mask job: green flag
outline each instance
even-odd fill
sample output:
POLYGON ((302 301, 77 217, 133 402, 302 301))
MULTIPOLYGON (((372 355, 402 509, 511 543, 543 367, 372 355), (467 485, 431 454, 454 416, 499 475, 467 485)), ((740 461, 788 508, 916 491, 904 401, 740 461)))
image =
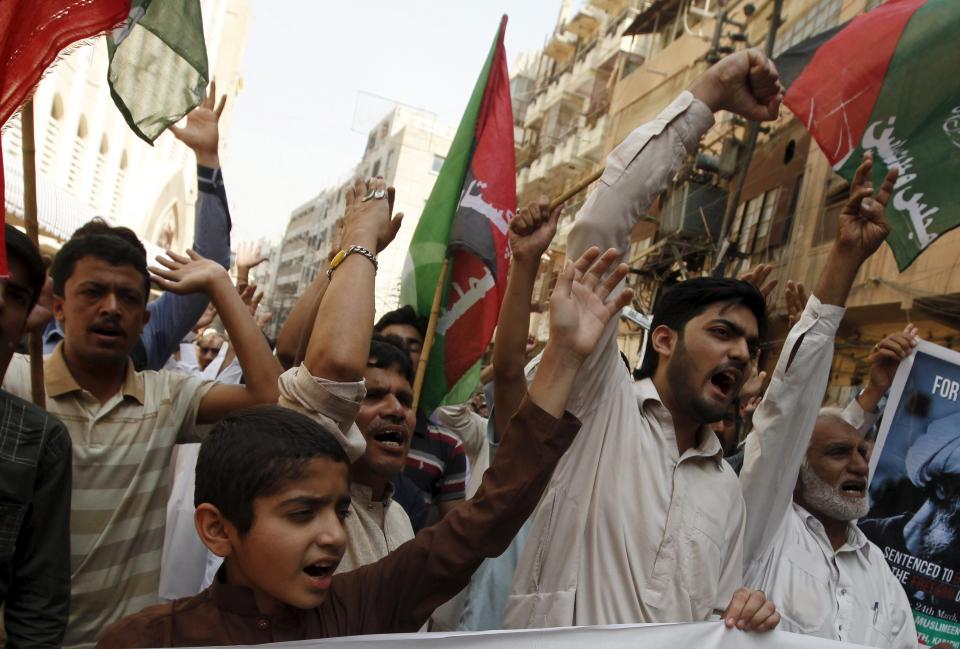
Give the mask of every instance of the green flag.
POLYGON ((133 0, 127 21, 107 37, 109 62, 108 80, 113 100, 131 128, 138 136, 151 144, 167 128, 178 121, 201 102, 209 80, 208 65, 199 0, 133 0))

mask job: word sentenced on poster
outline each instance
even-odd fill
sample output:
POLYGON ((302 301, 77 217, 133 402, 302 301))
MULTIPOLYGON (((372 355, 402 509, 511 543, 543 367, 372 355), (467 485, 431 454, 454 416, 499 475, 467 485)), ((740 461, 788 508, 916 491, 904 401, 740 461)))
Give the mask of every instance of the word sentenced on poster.
POLYGON ((464 633, 425 633, 360 636, 283 643, 276 645, 289 649, 489 649, 497 647, 507 647, 519 649, 581 649, 589 646, 598 649, 675 649, 679 647, 694 647, 701 649, 855 649, 858 645, 779 631, 759 634, 728 629, 720 622, 704 622, 692 624, 626 625, 464 633))
POLYGON ((912 607, 920 640, 929 646, 944 642, 960 647, 960 452, 960 353, 921 340, 914 353, 900 365, 891 389, 877 441, 871 460, 871 511, 859 524, 870 540, 880 547, 894 574, 902 584, 912 607))

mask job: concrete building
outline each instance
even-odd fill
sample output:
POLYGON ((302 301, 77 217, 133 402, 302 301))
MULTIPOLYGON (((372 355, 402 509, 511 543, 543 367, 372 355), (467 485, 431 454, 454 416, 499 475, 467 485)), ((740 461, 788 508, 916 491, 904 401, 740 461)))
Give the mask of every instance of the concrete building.
MULTIPOLYGON (((131 227, 146 242, 163 248, 186 249, 192 241, 196 192, 196 171, 193 153, 167 132, 159 137, 152 148, 132 133, 110 97, 107 81, 106 39, 100 38, 69 53, 50 69, 35 93, 34 104, 40 227, 45 246, 52 249, 95 214, 107 218, 111 223, 131 227)), ((240 89, 240 66, 250 19, 250 0, 201 0, 210 74, 217 80, 218 92, 234 97, 240 89)), ((3 165, 7 175, 6 209, 8 222, 22 224, 22 170, 20 118, 17 114, 3 127, 3 165)), ((221 141, 226 140, 229 130, 232 100, 220 121, 221 141)))
MULTIPOLYGON (((785 108, 777 121, 763 126, 752 158, 745 155, 746 124, 722 112, 695 157, 690 158, 664 196, 634 231, 628 256, 637 295, 633 307, 648 314, 662 290, 678 280, 710 272, 720 255, 722 234, 729 242, 724 260, 726 275, 735 275, 760 262, 772 263, 781 286, 790 278, 813 288, 835 235, 836 217, 847 195, 847 182, 833 173, 824 155, 803 127, 785 108), (737 205, 732 203, 743 167, 748 166, 737 205)), ((718 2, 707 0, 657 0, 639 5, 624 33, 645 42, 645 49, 616 69, 596 164, 582 164, 573 175, 583 175, 602 164, 604 156, 633 129, 651 119, 704 70, 710 60, 746 46, 763 46, 770 26, 774 0, 729 0, 718 29, 718 2)), ((922 337, 952 348, 960 348, 960 274, 953 272, 960 247, 960 231, 955 230, 939 238, 910 268, 900 274, 886 246, 863 267, 850 297, 848 311, 839 337, 828 399, 844 402, 866 379, 866 356, 876 341, 912 322, 920 327, 922 337)), ((775 39, 774 55, 796 43, 879 5, 881 0, 791 0, 785 4, 775 39)), ((566 224, 541 268, 535 310, 543 310, 563 259, 566 224)), ((638 363, 644 334, 636 325, 621 323, 620 345, 634 366, 638 363)), ((787 324, 781 291, 772 297, 772 342, 782 339, 787 324)), ((548 181, 535 181, 532 163, 518 170, 518 183, 559 193, 548 181)), ((772 364, 780 353, 776 342, 765 351, 765 363, 772 364)), ((545 318, 535 319, 535 333, 545 336, 545 318)), ((587 192, 570 202, 577 208, 587 192)))
MULTIPOLYGON (((429 112, 404 106, 396 106, 369 132, 364 152, 352 175, 366 178, 379 175, 397 189, 395 211, 405 214, 401 229, 393 243, 378 257, 379 265, 376 288, 376 310, 377 316, 398 306, 400 282, 404 262, 411 238, 453 138, 454 129, 437 121, 436 116, 429 112)), ((339 250, 339 238, 336 234, 344 211, 347 182, 322 190, 317 196, 293 211, 281 244, 275 289, 270 297, 275 322, 282 323, 299 296, 317 273, 325 270, 329 256, 339 250)))

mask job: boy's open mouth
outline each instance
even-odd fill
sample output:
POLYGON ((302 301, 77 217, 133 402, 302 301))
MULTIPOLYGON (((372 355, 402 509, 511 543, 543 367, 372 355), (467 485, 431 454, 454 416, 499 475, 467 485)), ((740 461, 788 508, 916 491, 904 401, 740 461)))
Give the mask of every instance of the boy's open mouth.
POLYGON ((321 579, 332 576, 336 565, 334 562, 325 560, 307 566, 302 570, 310 577, 317 579, 321 579))

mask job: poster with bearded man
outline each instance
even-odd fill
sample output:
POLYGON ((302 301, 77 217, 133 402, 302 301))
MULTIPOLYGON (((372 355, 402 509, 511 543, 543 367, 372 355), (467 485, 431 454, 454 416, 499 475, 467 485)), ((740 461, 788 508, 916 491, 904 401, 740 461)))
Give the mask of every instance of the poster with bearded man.
POLYGON ((882 551, 895 576, 901 581, 912 606, 919 638, 929 647, 943 642, 960 647, 960 353, 921 340, 913 354, 901 363, 893 383, 870 464, 871 478, 870 488, 871 508, 867 517, 860 521, 860 528, 882 551))

